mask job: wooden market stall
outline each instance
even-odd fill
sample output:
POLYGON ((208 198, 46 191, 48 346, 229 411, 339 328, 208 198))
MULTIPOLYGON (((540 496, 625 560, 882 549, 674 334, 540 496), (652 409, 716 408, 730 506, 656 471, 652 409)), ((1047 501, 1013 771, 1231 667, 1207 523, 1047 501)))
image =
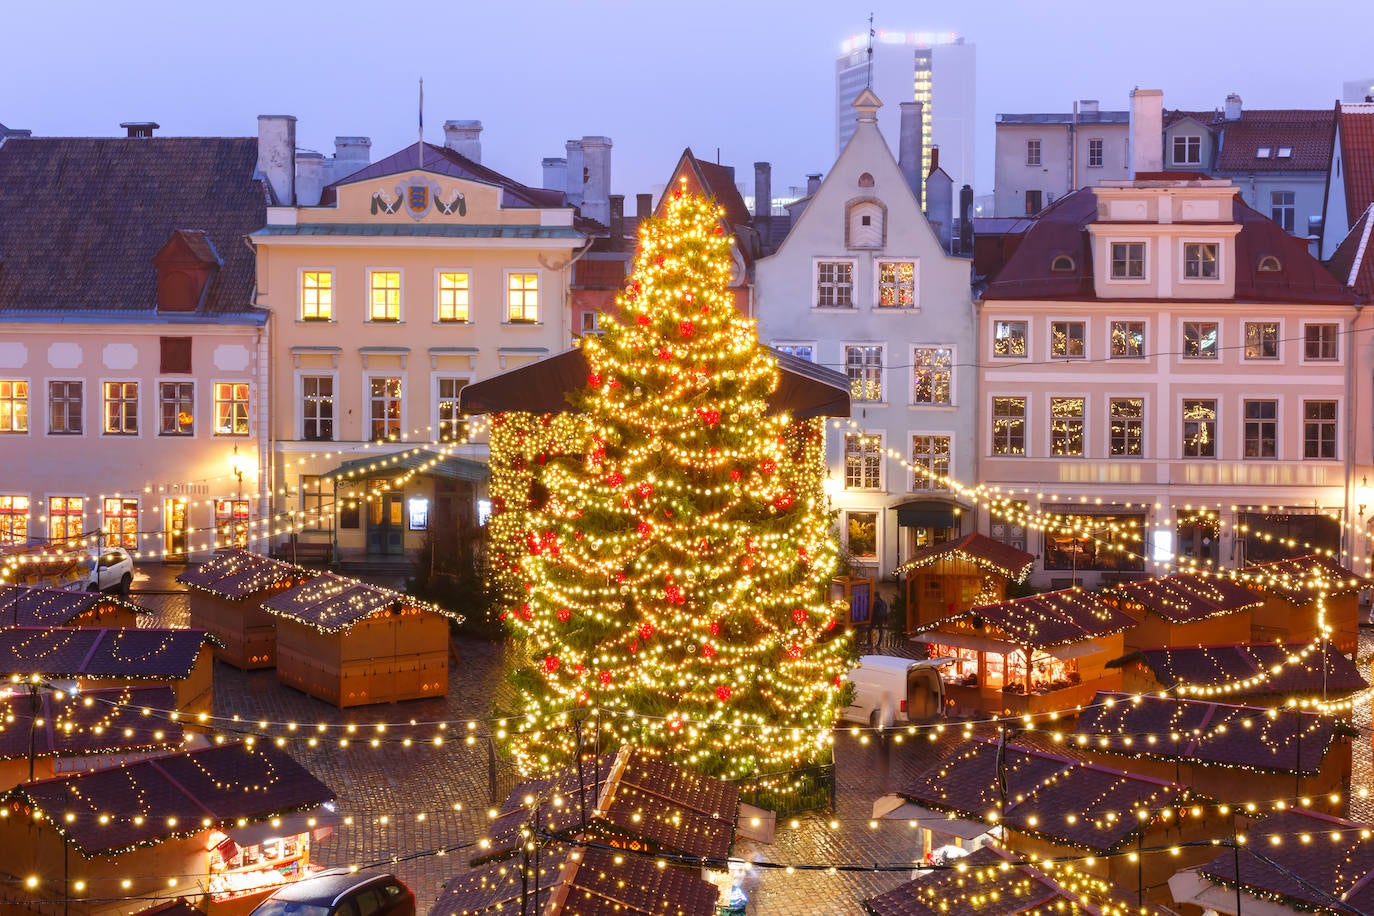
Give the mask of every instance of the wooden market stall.
POLYGON ((1306 646, 1265 643, 1139 650, 1111 663, 1123 671, 1121 690, 1132 693, 1175 693, 1182 690, 1205 697, 1223 695, 1227 699, 1268 706, 1299 705, 1343 700, 1370 686, 1353 661, 1330 645, 1306 646))
POLYGON ((215 657, 243 670, 274 667, 276 663, 276 617, 261 608, 262 600, 308 580, 315 575, 297 566, 237 549, 218 552, 211 560, 177 575, 177 581, 190 586, 190 624, 213 633, 224 645, 215 648, 215 657))
POLYGON ((931 657, 950 657, 954 662, 941 668, 948 704, 955 713, 1003 712, 1019 714, 1067 710, 1087 702, 1097 690, 1120 690, 1121 671, 1106 664, 1122 656, 1124 631, 1134 623, 1129 616, 1079 587, 974 607, 942 617, 918 627, 913 639, 927 644, 931 657))
POLYGON ((396 591, 327 573, 263 600, 261 608, 277 617, 277 680, 341 708, 353 706, 446 695, 448 687, 449 619, 462 623, 463 617, 396 591))
POLYGON ((1320 622, 1324 621, 1331 631, 1330 640, 1344 654, 1353 655, 1357 649, 1359 625, 1359 591, 1370 584, 1368 579, 1360 576, 1328 556, 1308 555, 1246 567, 1242 572, 1249 586, 1263 597, 1263 603, 1252 611, 1251 642, 1312 643, 1321 637, 1320 622))
POLYGON ((1005 600, 1010 585, 1023 583, 1035 563, 1034 555, 981 534, 972 533, 955 540, 929 546, 916 552, 909 561, 896 569, 896 575, 905 582, 906 621, 893 623, 908 633, 941 618, 967 610, 976 604, 988 604, 1005 600))
POLYGON ((0 585, 0 626, 138 627, 138 616, 148 611, 122 598, 99 592, 71 591, 56 587, 13 585, 0 585))
POLYGON ((1182 647, 1249 642, 1251 629, 1251 611, 1263 603, 1263 599, 1240 583, 1228 578, 1188 573, 1177 573, 1169 576, 1121 584, 1101 594, 1103 600, 1130 614, 1137 623, 1124 633, 1126 649, 1182 647))

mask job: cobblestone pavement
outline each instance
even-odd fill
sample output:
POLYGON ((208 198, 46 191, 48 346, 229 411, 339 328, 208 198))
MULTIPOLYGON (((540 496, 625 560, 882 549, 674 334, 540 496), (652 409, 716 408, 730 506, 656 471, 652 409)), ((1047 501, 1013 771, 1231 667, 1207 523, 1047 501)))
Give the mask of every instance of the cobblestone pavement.
MULTIPOLYGON (((392 723, 391 738, 413 720, 415 735, 433 736, 436 722, 462 723, 485 720, 494 703, 509 697, 503 676, 505 651, 502 644, 458 639, 461 661, 451 666, 448 698, 340 710, 277 683, 274 670, 243 672, 221 663, 215 666, 214 709, 218 717, 240 716, 246 729, 259 734, 258 721, 300 724, 286 748, 338 794, 338 812, 353 819, 316 847, 317 863, 379 865, 393 871, 415 891, 419 911, 428 912, 446 880, 467 870, 468 845, 481 837, 491 798, 503 799, 516 777, 490 754, 485 742, 465 743, 462 727, 450 726, 443 744, 369 746, 377 722, 392 723), (306 736, 319 723, 358 726, 347 748, 339 748, 336 737, 310 748, 306 736)), ((909 863, 919 854, 919 837, 903 822, 870 820, 874 800, 905 785, 961 738, 956 728, 934 741, 921 738, 881 746, 843 731, 836 732, 837 811, 780 820, 774 844, 737 843, 736 854, 758 863, 748 912, 776 916, 861 916, 861 901, 909 879, 908 871, 874 871, 871 866, 909 863), (824 870, 831 865, 857 866, 865 870, 824 870), (762 863, 798 866, 793 872, 762 863)), ((188 623, 188 597, 172 580, 179 568, 148 566, 134 587, 133 600, 154 612, 146 625, 177 626, 188 623)), ((1357 701, 1354 785, 1374 786, 1370 757, 1370 697, 1367 691, 1357 701)), ((1374 818, 1374 798, 1355 802, 1352 817, 1374 818)), ((1361 635, 1361 659, 1374 655, 1374 630, 1361 635)))

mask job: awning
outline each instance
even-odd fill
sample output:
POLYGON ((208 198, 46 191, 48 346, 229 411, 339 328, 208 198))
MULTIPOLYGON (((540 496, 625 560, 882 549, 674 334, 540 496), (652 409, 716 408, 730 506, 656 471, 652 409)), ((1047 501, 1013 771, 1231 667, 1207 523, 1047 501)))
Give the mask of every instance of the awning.
MULTIPOLYGON (((1005 655, 1024 650, 1025 647, 1009 642, 975 634, 949 633, 934 631, 927 631, 912 636, 911 640, 916 642, 949 646, 977 651, 992 652, 1005 655)), ((1032 646, 1032 651, 1050 655, 1061 660, 1070 660, 1103 651, 1103 646, 1089 640, 1045 648, 1032 646)))
POLYGON ((992 829, 988 824, 962 818, 946 813, 927 808, 896 795, 887 795, 874 801, 873 814, 874 819, 883 819, 916 822, 922 827, 937 833, 969 840, 982 836, 992 829))
POLYGON ((488 478, 488 469, 485 464, 451 455, 446 455, 426 449, 415 449, 408 452, 373 456, 349 460, 322 475, 321 480, 348 478, 359 479, 389 476, 402 471, 412 471, 425 476, 474 481, 482 481, 488 478))
MULTIPOLYGON (((588 365, 581 349, 574 348, 467 385, 460 391, 460 410, 467 414, 485 414, 512 411, 539 414, 569 411, 568 393, 587 385, 588 365)), ((774 349, 770 354, 777 359, 780 371, 779 385, 770 400, 770 408, 776 412, 787 411, 795 418, 830 416, 847 418, 850 414, 850 389, 846 375, 774 349)))
POLYGON ((343 816, 325 808, 288 814, 272 820, 255 821, 242 826, 226 826, 219 829, 241 847, 258 845, 271 840, 305 833, 316 829, 338 827, 343 821, 343 816))
POLYGON ((912 499, 896 505, 898 527, 927 528, 949 528, 958 526, 958 514, 962 508, 952 501, 935 499, 912 499))

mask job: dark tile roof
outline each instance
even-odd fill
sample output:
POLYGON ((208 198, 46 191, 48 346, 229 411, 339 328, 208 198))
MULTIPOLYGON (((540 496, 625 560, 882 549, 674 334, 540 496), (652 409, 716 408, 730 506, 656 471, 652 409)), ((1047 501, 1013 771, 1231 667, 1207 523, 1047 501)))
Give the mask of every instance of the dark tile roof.
POLYGON ((265 224, 267 191, 254 176, 258 152, 255 138, 153 138, 140 139, 26 138, 8 140, 0 148, 0 187, 5 189, 5 206, 0 208, 0 316, 7 312, 122 312, 155 314, 157 276, 152 260, 177 230, 202 230, 225 263, 212 274, 209 289, 196 314, 265 313, 253 308, 254 255, 240 239, 265 224))
POLYGON ((237 549, 230 549, 218 553, 208 561, 196 567, 190 567, 176 577, 176 581, 233 600, 240 600, 250 595, 288 583, 298 584, 313 576, 305 570, 283 561, 265 557, 237 549))
POLYGON ((50 678, 72 678, 183 679, 191 673, 205 644, 216 642, 205 630, 177 628, 56 628, 11 627, 0 629, 0 676, 26 676, 35 674, 50 678))
POLYGON ((136 912, 131 916, 204 916, 203 911, 190 904, 187 899, 179 897, 136 912))
POLYGON ((420 601, 401 592, 333 574, 321 574, 301 584, 263 600, 260 607, 273 614, 311 626, 328 633, 340 633, 369 616, 410 608, 417 608, 448 616, 456 616, 436 606, 420 601))
POLYGON ((1242 888, 1297 904, 1298 909, 1355 916, 1374 912, 1374 839, 1369 838, 1370 825, 1309 811, 1291 810, 1265 818, 1246 831, 1247 843, 1242 847, 1237 871, 1237 856, 1229 849, 1199 869, 1200 873, 1227 886, 1235 886, 1238 878, 1242 888))
MULTIPOLYGON (((996 811, 1000 804, 996 742, 972 740, 961 745, 898 793, 905 798, 930 809, 981 821, 988 812, 996 811)), ((1042 754, 1010 745, 1005 754, 1006 792, 1009 808, 1021 801, 1045 780, 1069 764, 1066 759, 1042 754)))
POLYGON ((968 624, 975 629, 990 628, 1000 631, 1008 642, 1042 648, 1064 645, 1124 631, 1136 622, 1130 616, 1106 603, 1098 597, 1079 588, 1072 588, 974 607, 925 624, 918 630, 927 631, 947 626, 968 624))
POLYGON ((1287 110, 1243 111, 1241 120, 1219 123, 1223 138, 1217 153, 1216 170, 1230 172, 1327 171, 1335 124, 1334 110, 1287 110), (1279 151, 1286 148, 1292 151, 1288 157, 1279 157, 1279 151), (1256 156, 1257 152, 1268 147, 1269 153, 1263 158, 1256 156))
POLYGON ((61 626, 69 624, 83 614, 109 607, 123 607, 137 614, 148 613, 145 609, 117 597, 95 592, 74 592, 56 588, 15 585, 0 585, 0 626, 21 626, 40 627, 61 626))
POLYGON ((865 910, 874 916, 988 916, 992 913, 1054 912, 1060 907, 1068 907, 1067 912, 1074 913, 1078 895, 1065 891, 1036 869, 989 844, 958 860, 959 864, 968 866, 968 871, 953 869, 933 870, 893 889, 863 902, 865 910))
POLYGON ((1342 239, 1327 263, 1328 268, 1335 278, 1356 292, 1366 304, 1374 297, 1374 251, 1370 243, 1374 232, 1374 204, 1370 204, 1355 221, 1347 235, 1342 239))
POLYGON ((495 862, 455 875, 445 882, 431 911, 434 916, 477 916, 481 914, 519 914, 523 904, 524 912, 545 913, 551 889, 558 883, 569 849, 559 843, 540 848, 537 872, 533 860, 528 863, 529 873, 525 872, 526 864, 523 860, 495 862))
POLYGON ((1130 601, 1143 606, 1150 612, 1172 623, 1185 624, 1221 615, 1235 613, 1261 605, 1264 601, 1244 585, 1226 578, 1204 576, 1191 573, 1178 573, 1170 576, 1117 585, 1112 591, 1120 594, 1130 601))
POLYGON ((1247 566, 1242 571, 1254 585, 1266 591, 1278 594, 1296 605, 1311 603, 1322 590, 1329 595, 1342 595, 1357 591, 1369 584, 1368 580, 1331 558, 1315 554, 1247 566))
POLYGON ((1315 775, 1336 736, 1347 731, 1334 716, 1291 709, 1245 706, 1144 695, 1098 693, 1080 715, 1076 728, 1081 745, 1099 751, 1131 757, 1189 760, 1205 765, 1248 768, 1277 773, 1315 775))
POLYGON ((425 143, 421 151, 416 143, 374 162, 326 188, 321 199, 322 206, 334 203, 340 186, 378 179, 414 170, 419 166, 429 172, 496 186, 502 189, 501 207, 552 208, 567 207, 566 196, 562 191, 529 187, 446 147, 425 143))
MULTIPOLYGON (((991 277, 983 296, 988 299, 1056 299, 1095 300, 1094 267, 1087 228, 1097 217, 1097 198, 1092 188, 1084 188, 1066 194, 1042 211, 1004 265, 991 277), (1051 264, 1058 254, 1073 258, 1073 271, 1051 271, 1051 264)), ((1249 207, 1237 195, 1233 200, 1232 220, 1241 226, 1235 241, 1236 280, 1234 301, 1341 304, 1355 301, 1353 295, 1307 252, 1306 241, 1291 236, 1269 218, 1249 207), (1258 271, 1260 260, 1271 255, 1279 259, 1280 271, 1258 271)))
POLYGON ((1374 202, 1374 104, 1364 103, 1344 103, 1339 106, 1339 126, 1347 216, 1352 219, 1374 202))
MULTIPOLYGON (((60 698, 52 691, 41 693, 34 753, 37 757, 86 755, 153 750, 173 750, 182 743, 183 731, 181 724, 162 715, 143 715, 142 710, 170 711, 176 708, 173 690, 165 685, 91 690, 79 694, 65 693, 60 698)), ((17 693, 0 699, 0 759, 27 758, 34 715, 29 695, 17 693)))
POLYGON ((1235 696, 1314 695, 1329 694, 1342 695, 1365 689, 1369 685, 1351 660, 1329 645, 1314 648, 1296 663, 1289 660, 1306 647, 1265 643, 1241 645, 1144 650, 1127 657, 1144 663, 1163 687, 1171 689, 1181 684, 1197 687, 1216 687, 1254 679, 1253 685, 1233 690, 1235 696), (1282 667, 1279 674, 1271 674, 1275 665, 1282 667))
POLYGON ((956 556, 997 572, 1018 583, 1025 578, 1035 561, 1034 555, 979 533, 971 533, 958 539, 920 549, 896 573, 906 574, 950 556, 956 556))
POLYGON ((207 818, 212 826, 231 824, 241 818, 258 822, 283 813, 317 806, 333 799, 334 793, 282 750, 266 745, 231 744, 145 759, 121 767, 31 782, 13 788, 5 798, 27 800, 86 858, 116 854, 141 845, 153 844, 174 836, 191 836, 204 830, 207 818))

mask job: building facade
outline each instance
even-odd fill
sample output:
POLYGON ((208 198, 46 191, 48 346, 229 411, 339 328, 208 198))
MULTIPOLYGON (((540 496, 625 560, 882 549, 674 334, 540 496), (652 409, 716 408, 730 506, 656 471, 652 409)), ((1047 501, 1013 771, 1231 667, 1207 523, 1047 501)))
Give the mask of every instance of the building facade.
POLYGON ((1101 111, 1097 100, 1081 100, 1070 113, 997 114, 995 128, 994 214, 999 217, 1031 216, 1071 190, 1103 181, 1129 178, 1129 111, 1101 111))

